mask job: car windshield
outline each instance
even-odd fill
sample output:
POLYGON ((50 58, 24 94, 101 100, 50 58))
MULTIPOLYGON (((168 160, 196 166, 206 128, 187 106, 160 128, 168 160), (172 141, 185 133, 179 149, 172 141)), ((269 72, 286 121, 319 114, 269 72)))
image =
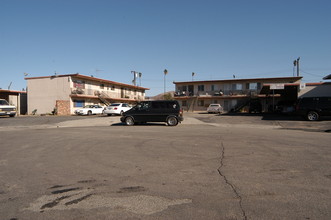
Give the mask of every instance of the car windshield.
POLYGON ((210 107, 219 107, 219 105, 217 104, 211 104, 210 107))
POLYGON ((8 105, 8 102, 5 100, 0 100, 0 105, 8 105))
POLYGON ((109 106, 120 106, 120 104, 118 103, 114 103, 116 104, 112 104, 109 106))

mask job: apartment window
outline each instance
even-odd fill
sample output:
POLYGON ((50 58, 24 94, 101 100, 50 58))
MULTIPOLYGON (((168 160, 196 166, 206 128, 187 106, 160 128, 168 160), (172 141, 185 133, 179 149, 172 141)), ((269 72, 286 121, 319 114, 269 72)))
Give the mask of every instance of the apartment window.
POLYGON ((104 84, 100 84, 100 89, 104 89, 104 84))
POLYGON ((204 100, 199 100, 198 102, 198 106, 204 106, 204 100))
POLYGON ((261 83, 246 83, 246 89, 249 90, 254 90, 261 89, 261 83))
POLYGON ((110 85, 108 85, 107 88, 107 90, 114 90, 116 88, 114 86, 110 85))
POLYGON ((211 91, 215 91, 215 85, 211 85, 211 91))
POLYGON ((85 101, 83 100, 74 100, 74 107, 84 107, 85 105, 85 101))
POLYGON ((187 86, 183 86, 182 89, 182 91, 187 91, 187 86))
POLYGON ((242 90, 242 84, 232 84, 232 90, 242 90))
POLYGON ((261 83, 257 83, 257 88, 259 91, 262 87, 261 83))
POLYGON ((198 85, 198 91, 204 91, 204 85, 198 85))
POLYGON ((85 82, 80 80, 74 80, 73 83, 74 88, 84 89, 85 87, 85 82))

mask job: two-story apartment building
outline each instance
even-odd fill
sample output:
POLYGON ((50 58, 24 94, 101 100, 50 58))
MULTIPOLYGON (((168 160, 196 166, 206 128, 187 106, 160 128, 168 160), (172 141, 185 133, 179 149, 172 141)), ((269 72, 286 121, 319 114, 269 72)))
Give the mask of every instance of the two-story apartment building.
POLYGON ((179 101, 184 110, 191 111, 204 111, 209 104, 218 103, 222 105, 225 111, 244 109, 245 105, 249 104, 250 100, 254 99, 254 100, 258 99, 261 103, 263 111, 266 111, 277 104, 280 100, 293 102, 297 99, 302 77, 278 77, 276 78, 264 78, 242 79, 219 80, 199 81, 174 82, 175 86, 175 99, 179 101))
POLYGON ((133 103, 145 99, 145 91, 150 89, 147 88, 131 85, 93 77, 79 74, 56 75, 39 77, 31 77, 25 78, 27 81, 28 103, 28 114, 35 112, 39 114, 45 114, 52 113, 56 108, 58 115, 66 115, 73 114, 76 109, 89 104, 93 104, 108 105, 109 103, 118 102, 133 103))

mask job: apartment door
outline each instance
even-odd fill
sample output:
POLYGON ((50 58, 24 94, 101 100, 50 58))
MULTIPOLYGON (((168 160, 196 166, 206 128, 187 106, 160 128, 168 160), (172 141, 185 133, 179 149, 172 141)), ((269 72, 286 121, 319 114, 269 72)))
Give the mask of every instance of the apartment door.
POLYGON ((121 98, 124 98, 124 88, 121 88, 121 98))
POLYGON ((194 85, 188 85, 188 90, 189 96, 193 96, 194 94, 194 85))
POLYGON ((93 95, 93 92, 90 84, 88 84, 87 95, 93 95))

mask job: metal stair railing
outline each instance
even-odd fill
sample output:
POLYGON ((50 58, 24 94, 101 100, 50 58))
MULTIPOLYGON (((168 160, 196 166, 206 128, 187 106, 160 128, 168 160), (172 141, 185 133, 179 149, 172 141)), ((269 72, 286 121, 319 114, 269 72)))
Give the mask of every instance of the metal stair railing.
POLYGON ((107 105, 107 106, 111 104, 107 99, 110 99, 110 97, 108 96, 109 95, 103 92, 99 92, 99 90, 96 94, 101 101, 106 105, 107 105))

